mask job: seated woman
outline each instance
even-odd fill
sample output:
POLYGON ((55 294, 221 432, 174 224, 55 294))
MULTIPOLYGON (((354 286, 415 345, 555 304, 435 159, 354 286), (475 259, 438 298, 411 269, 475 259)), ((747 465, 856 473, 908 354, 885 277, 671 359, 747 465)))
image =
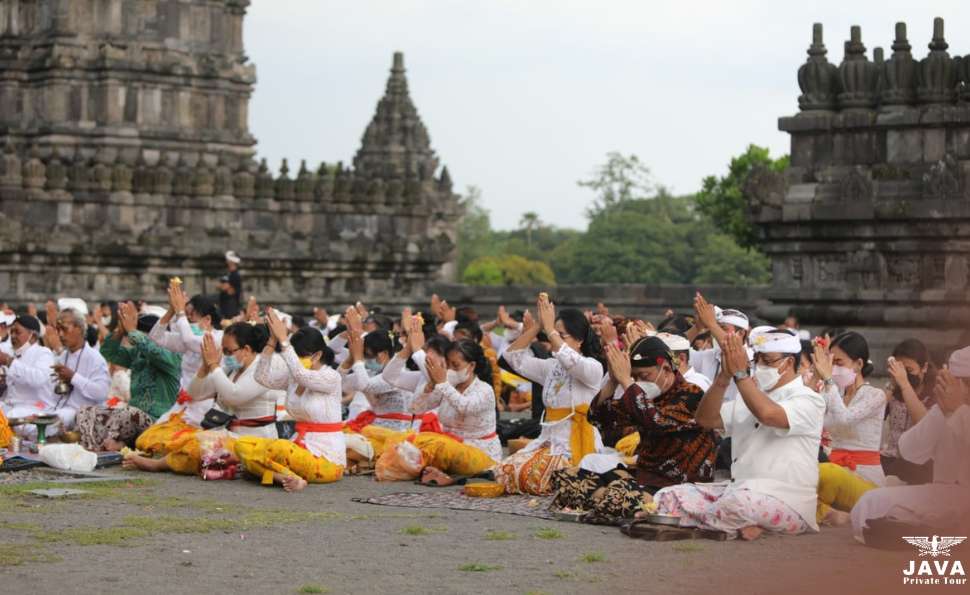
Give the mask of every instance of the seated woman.
POLYGON ((594 511, 600 516, 613 519, 632 516, 661 488, 686 482, 708 482, 713 478, 716 447, 714 432, 700 426, 694 417, 704 393, 699 387, 686 381, 677 369, 674 355, 664 341, 656 337, 645 337, 633 344, 628 355, 612 345, 606 345, 606 353, 612 380, 596 399, 590 411, 590 420, 606 432, 614 426, 635 426, 640 436, 634 477, 616 485, 611 468, 605 475, 585 469, 585 461, 579 470, 558 471, 553 481, 559 485, 555 501, 559 506, 594 511), (624 392, 619 399, 613 398, 612 383, 621 386, 624 392))
POLYGON ((829 462, 820 464, 819 497, 817 520, 827 524, 840 525, 848 522, 848 512, 863 492, 886 483, 879 454, 886 403, 886 397, 883 391, 870 385, 866 379, 873 371, 866 340, 858 333, 849 331, 836 336, 826 350, 818 344, 815 349, 814 365, 816 373, 824 384, 823 395, 827 402, 825 428, 832 438, 829 462))
POLYGON ((346 423, 348 428, 356 432, 371 424, 395 431, 405 431, 411 428, 413 420, 409 407, 414 397, 413 392, 403 390, 391 384, 383 378, 382 371, 394 354, 393 342, 389 332, 381 331, 370 332, 361 340, 362 327, 360 318, 355 309, 351 308, 347 310, 347 333, 350 355, 341 366, 341 372, 347 373, 343 380, 349 388, 363 393, 372 407, 346 423))
MULTIPOLYGON (((277 439, 276 414, 276 392, 258 383, 255 378, 256 362, 268 339, 267 327, 241 322, 232 324, 224 331, 221 353, 211 335, 207 334, 203 342, 203 362, 187 391, 194 400, 214 398, 216 404, 223 412, 232 416, 231 421, 225 426, 232 438, 242 434, 277 439)), ((166 457, 155 460, 132 453, 125 457, 124 465, 128 468, 137 468, 148 471, 171 471, 184 474, 198 474, 201 469, 201 453, 198 433, 188 433, 175 438, 166 446, 166 457)))
MULTIPOLYGON (((439 433, 449 436, 458 442, 483 451, 496 463, 502 456, 501 444, 496 432, 495 396, 491 386, 491 370, 480 344, 468 339, 461 339, 451 344, 443 361, 434 356, 428 358, 426 363, 430 380, 423 392, 419 393, 412 404, 412 412, 420 414, 436 409, 441 428, 439 433)), ((428 473, 435 473, 435 468, 429 468, 428 473)))
POLYGON ((818 530, 815 515, 819 472, 817 458, 825 409, 824 399, 803 385, 797 370, 801 348, 797 333, 772 327, 757 327, 750 332, 751 346, 755 352, 755 370, 751 372, 747 353, 739 335, 729 332, 722 337, 722 367, 713 385, 700 401, 695 418, 700 425, 709 429, 723 429, 726 436, 733 438, 732 449, 731 481, 705 484, 689 483, 663 488, 654 495, 658 513, 680 516, 680 526, 722 531, 732 538, 755 539, 764 531, 786 534, 795 534, 818 530), (740 397, 725 404, 724 394, 733 378, 740 397))
POLYGON ((543 387, 542 398, 545 409, 540 436, 521 450, 502 461, 496 469, 496 479, 505 485, 507 493, 547 494, 551 492, 550 480, 553 472, 566 466, 578 465, 585 455, 602 450, 602 441, 597 430, 589 424, 587 417, 590 404, 600 390, 604 375, 600 343, 586 317, 579 309, 565 309, 556 317, 554 307, 544 292, 538 299, 539 324, 535 323, 530 313, 524 315, 522 332, 504 354, 504 358, 518 374, 543 387), (537 359, 529 348, 541 329, 551 341, 553 357, 545 360, 537 359))
POLYGON ((311 328, 300 329, 287 342, 287 330, 275 311, 268 308, 267 317, 271 335, 256 365, 255 380, 265 387, 280 390, 287 389, 286 410, 296 421, 295 434, 291 440, 273 439, 250 436, 239 437, 235 443, 235 453, 248 471, 261 479, 264 485, 279 483, 289 492, 302 490, 309 483, 327 483, 339 480, 347 463, 346 449, 341 416, 341 376, 332 367, 334 354, 326 345, 320 332, 311 328), (278 343, 281 348, 281 359, 273 356, 278 343))
POLYGON ((131 370, 130 399, 126 406, 112 409, 84 411, 78 418, 77 429, 81 436, 82 445, 93 447, 100 442, 107 450, 119 450, 125 446, 132 446, 141 433, 147 429, 175 403, 178 394, 181 357, 153 343, 146 334, 157 320, 154 316, 138 316, 133 303, 121 303, 118 309, 118 323, 113 334, 105 339, 100 352, 108 362, 131 370))
POLYGON ((936 370, 929 358, 929 352, 921 341, 911 338, 903 341, 896 346, 888 363, 888 369, 891 379, 891 396, 886 409, 887 429, 884 433, 880 451, 880 458, 885 475, 894 475, 907 484, 918 484, 931 483, 933 476, 932 461, 919 465, 907 461, 899 455, 899 441, 902 434, 919 422, 927 413, 934 403, 933 392, 936 382, 936 370))
POLYGON ((948 368, 939 372, 934 390, 935 404, 921 420, 901 435, 898 443, 900 456, 917 465, 933 460, 933 484, 887 487, 872 489, 861 496, 851 511, 851 521, 855 538, 869 545, 877 545, 886 538, 894 545, 899 543, 899 535, 879 535, 872 521, 886 518, 910 525, 940 527, 959 535, 960 530, 970 529, 970 460, 970 451, 970 346, 952 353, 948 368))

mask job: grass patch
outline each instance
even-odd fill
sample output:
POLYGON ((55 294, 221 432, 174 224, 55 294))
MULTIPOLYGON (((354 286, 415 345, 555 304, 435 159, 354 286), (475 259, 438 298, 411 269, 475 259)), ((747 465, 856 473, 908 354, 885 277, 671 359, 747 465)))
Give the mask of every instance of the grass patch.
POLYGON ((688 553, 699 552, 705 550, 702 544, 687 542, 680 542, 673 545, 672 548, 675 551, 684 553, 688 553))
POLYGON ((480 563, 470 563, 459 566, 458 570, 465 572, 486 572, 499 570, 502 568, 501 566, 484 564, 480 563))
POLYGON ((236 522, 226 519, 216 519, 192 517, 158 516, 154 517, 129 517, 124 520, 123 526, 142 530, 150 534, 166 533, 175 534, 207 533, 218 530, 230 530, 236 526, 236 522))
POLYGON ((543 528, 538 530, 534 533, 534 537, 541 539, 545 539, 549 540, 556 539, 560 539, 564 536, 562 534, 559 530, 552 528, 543 528))
POLYGON ((305 584, 297 589, 297 593, 306 594, 319 594, 328 593, 328 589, 319 585, 313 584, 305 584))
POLYGON ((513 533, 504 531, 496 531, 490 530, 485 533, 484 539, 491 541, 500 541, 515 540, 517 536, 513 533))
POLYGON ((402 528, 400 532, 405 535, 414 536, 421 536, 430 534, 432 531, 422 526, 415 525, 402 528))
POLYGON ((60 560, 57 557, 49 554, 39 547, 32 544, 7 544, 0 544, 0 568, 6 567, 17 566, 22 564, 35 562, 46 563, 54 562, 60 560))
POLYGON ((555 572, 554 571, 553 576, 561 580, 567 580, 575 578, 575 574, 569 571, 565 570, 559 570, 555 572))
POLYGON ((42 533, 35 533, 34 537, 41 542, 62 543, 85 546, 92 545, 123 545, 132 540, 148 536, 150 532, 134 527, 118 526, 114 527, 76 527, 42 533))
POLYGON ((606 559, 604 555, 599 552, 590 552, 585 554, 581 558, 581 560, 587 563, 595 563, 604 562, 606 559))

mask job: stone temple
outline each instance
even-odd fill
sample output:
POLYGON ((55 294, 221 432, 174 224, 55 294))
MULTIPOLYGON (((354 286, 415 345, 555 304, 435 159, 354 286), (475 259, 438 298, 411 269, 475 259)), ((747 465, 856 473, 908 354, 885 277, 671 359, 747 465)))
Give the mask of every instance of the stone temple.
POLYGON ((423 292, 424 284, 448 274, 460 209, 447 168, 441 168, 409 93, 402 54, 395 54, 386 89, 352 164, 290 165, 284 160, 277 173, 253 159, 256 141, 248 129, 248 105, 257 77, 244 52, 242 26, 249 0, 3 0, 0 6, 0 300, 16 304, 67 295, 95 300, 131 296, 163 302, 168 278, 181 275, 189 292, 212 292, 224 269, 223 252, 232 249, 242 255, 246 291, 282 308, 306 312, 310 305, 348 303, 363 295, 386 300, 423 292))
POLYGON ((791 135, 791 166, 783 176, 757 171, 748 180, 747 189, 753 220, 759 225, 762 244, 773 260, 773 285, 768 295, 772 303, 761 310, 767 318, 777 320, 791 308, 806 322, 862 328, 871 342, 887 344, 913 334, 938 347, 970 342, 970 118, 970 59, 950 56, 942 19, 936 19, 928 53, 922 58, 913 57, 904 22, 896 25, 891 55, 876 47, 870 61, 858 27, 852 27, 840 65, 828 62, 820 24, 815 25, 807 61, 798 71, 800 113, 779 119, 779 128, 791 135))

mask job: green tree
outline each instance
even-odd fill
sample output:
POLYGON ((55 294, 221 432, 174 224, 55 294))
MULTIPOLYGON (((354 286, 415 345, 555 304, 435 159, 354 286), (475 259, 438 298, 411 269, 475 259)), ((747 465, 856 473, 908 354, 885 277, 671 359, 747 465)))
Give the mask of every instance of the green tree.
POLYGON ((467 186, 465 197, 461 201, 464 213, 457 226, 457 269, 460 273, 474 260, 485 255, 495 254, 489 212, 481 203, 481 190, 475 186, 467 186))
POLYGON ((782 171, 788 167, 789 161, 788 155, 774 160, 771 156, 768 149, 751 144, 743 154, 732 158, 727 175, 723 177, 709 176, 704 179, 702 189, 696 196, 697 209, 717 224, 719 229, 727 233, 742 247, 755 247, 757 238, 754 226, 749 222, 745 214, 746 200, 742 191, 743 184, 748 174, 757 166, 764 166, 776 171, 782 171))
POLYGON ((530 260, 516 255, 505 255, 500 257, 487 256, 477 259, 468 265, 463 274, 462 281, 470 285, 505 285, 554 286, 556 282, 555 277, 550 267, 544 262, 530 260))
POLYGON ((698 254, 698 270, 693 282, 699 284, 724 284, 740 286, 761 285, 769 283, 771 279, 769 258, 754 249, 741 247, 729 236, 717 233, 707 236, 704 246, 698 254))
POLYGON ((648 198, 657 191, 650 170, 634 155, 625 156, 618 152, 609 152, 607 156, 607 162, 594 170, 593 178, 577 181, 578 185, 589 189, 596 193, 596 197, 587 211, 587 217, 592 218, 603 210, 616 204, 631 200, 648 198))
POLYGON ((524 229, 526 233, 528 247, 531 249, 532 245, 532 238, 533 230, 541 226, 541 222, 539 216, 536 212, 530 211, 523 214, 520 220, 519 227, 524 229))

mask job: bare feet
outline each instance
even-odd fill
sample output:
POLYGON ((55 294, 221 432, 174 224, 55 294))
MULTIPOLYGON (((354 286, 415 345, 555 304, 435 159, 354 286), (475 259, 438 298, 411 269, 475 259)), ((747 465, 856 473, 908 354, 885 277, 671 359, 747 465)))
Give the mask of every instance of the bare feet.
POLYGON ((847 525, 851 519, 850 513, 837 510, 833 508, 825 515, 821 523, 826 526, 838 527, 847 525))
POLYGON ((300 477, 295 475, 287 475, 282 478, 281 482, 285 491, 288 492, 297 492, 303 490, 307 485, 307 481, 300 477))
POLYGON ((748 541, 752 541, 758 539, 762 535, 763 531, 762 527, 756 526, 750 526, 742 528, 739 532, 742 540, 748 541))
POLYGON ((454 480, 449 475, 438 469, 431 466, 427 466, 422 471, 420 482, 424 485, 447 486, 454 484, 454 480))
POLYGON ((138 469, 143 471, 156 472, 169 470, 169 466, 164 458, 160 459, 153 459, 133 453, 131 453, 123 459, 122 464, 123 468, 128 469, 138 469))
POLYGON ((108 438, 103 441, 102 446, 102 450, 109 452, 117 452, 124 448, 125 444, 110 438, 108 438))

